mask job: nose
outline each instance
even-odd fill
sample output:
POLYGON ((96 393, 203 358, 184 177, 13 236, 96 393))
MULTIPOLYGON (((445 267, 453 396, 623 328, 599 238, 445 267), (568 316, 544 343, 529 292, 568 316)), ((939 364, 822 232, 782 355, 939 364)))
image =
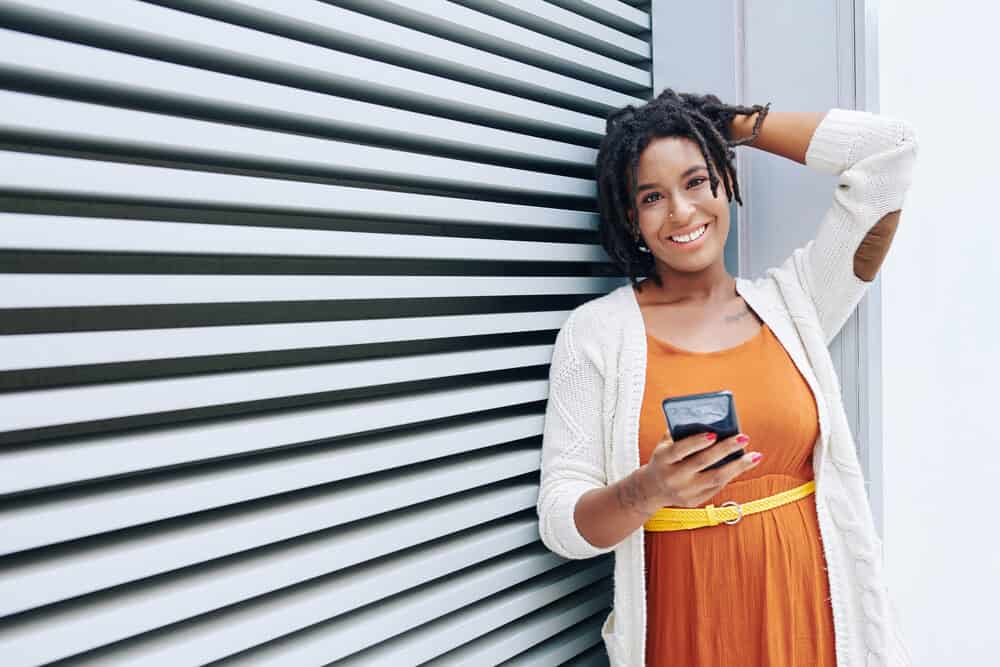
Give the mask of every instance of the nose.
POLYGON ((676 202, 673 209, 668 212, 668 218, 675 222, 680 222, 689 219, 694 212, 695 206, 691 203, 681 198, 674 201, 676 202))

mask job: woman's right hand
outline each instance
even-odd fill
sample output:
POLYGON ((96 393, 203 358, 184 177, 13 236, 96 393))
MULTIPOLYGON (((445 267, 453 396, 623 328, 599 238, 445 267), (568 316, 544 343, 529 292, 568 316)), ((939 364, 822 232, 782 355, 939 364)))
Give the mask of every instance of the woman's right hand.
POLYGON ((734 478, 758 464, 761 458, 759 452, 748 452, 742 457, 719 467, 702 472, 703 469, 730 454, 745 447, 750 437, 740 434, 717 441, 713 433, 696 434, 675 442, 667 432, 652 453, 648 463, 641 467, 642 482, 649 496, 655 499, 658 507, 668 506, 690 508, 697 507, 715 495, 734 478))

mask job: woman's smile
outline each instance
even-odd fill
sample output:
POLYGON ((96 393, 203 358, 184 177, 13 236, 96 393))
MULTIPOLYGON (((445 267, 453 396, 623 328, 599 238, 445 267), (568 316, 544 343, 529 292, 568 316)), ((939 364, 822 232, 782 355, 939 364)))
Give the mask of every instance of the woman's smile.
POLYGON ((685 250, 693 250, 703 245, 707 236, 711 223, 706 223, 701 227, 688 235, 676 235, 667 237, 667 241, 670 246, 685 250), (675 236, 678 236, 686 240, 674 240, 675 236))

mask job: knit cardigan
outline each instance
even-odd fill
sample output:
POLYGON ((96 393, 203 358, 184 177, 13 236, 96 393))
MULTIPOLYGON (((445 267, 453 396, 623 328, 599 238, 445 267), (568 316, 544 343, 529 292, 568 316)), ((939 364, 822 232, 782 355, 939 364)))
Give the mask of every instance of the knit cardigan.
MULTIPOLYGON (((908 122, 867 112, 834 108, 825 115, 811 137, 805 158, 807 167, 837 175, 832 201, 814 237, 776 267, 753 279, 736 278, 736 291, 769 326, 807 382, 817 403, 819 430, 812 457, 816 485, 815 501, 830 590, 838 667, 906 666, 910 661, 882 573, 882 545, 876 530, 829 346, 871 284, 854 275, 853 255, 870 229, 886 214, 902 208, 917 153, 917 135, 908 122)), ((616 482, 639 468, 638 427, 646 374, 645 325, 630 283, 613 290, 573 308, 556 336, 549 372, 549 394, 545 412, 537 512, 541 542, 550 550, 567 559, 587 559, 614 551, 613 606, 600 631, 612 667, 638 667, 645 662, 646 596, 644 570, 644 530, 640 527, 617 544, 600 548, 583 538, 574 521, 575 504, 585 492, 616 482)))

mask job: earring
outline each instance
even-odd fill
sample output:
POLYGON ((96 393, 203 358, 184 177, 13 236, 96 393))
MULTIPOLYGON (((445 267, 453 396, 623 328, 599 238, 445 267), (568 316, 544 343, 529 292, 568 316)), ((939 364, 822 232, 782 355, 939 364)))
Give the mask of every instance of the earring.
POLYGON ((634 225, 630 229, 631 236, 632 236, 637 248, 640 252, 649 253, 649 249, 645 246, 643 238, 638 230, 634 225))

